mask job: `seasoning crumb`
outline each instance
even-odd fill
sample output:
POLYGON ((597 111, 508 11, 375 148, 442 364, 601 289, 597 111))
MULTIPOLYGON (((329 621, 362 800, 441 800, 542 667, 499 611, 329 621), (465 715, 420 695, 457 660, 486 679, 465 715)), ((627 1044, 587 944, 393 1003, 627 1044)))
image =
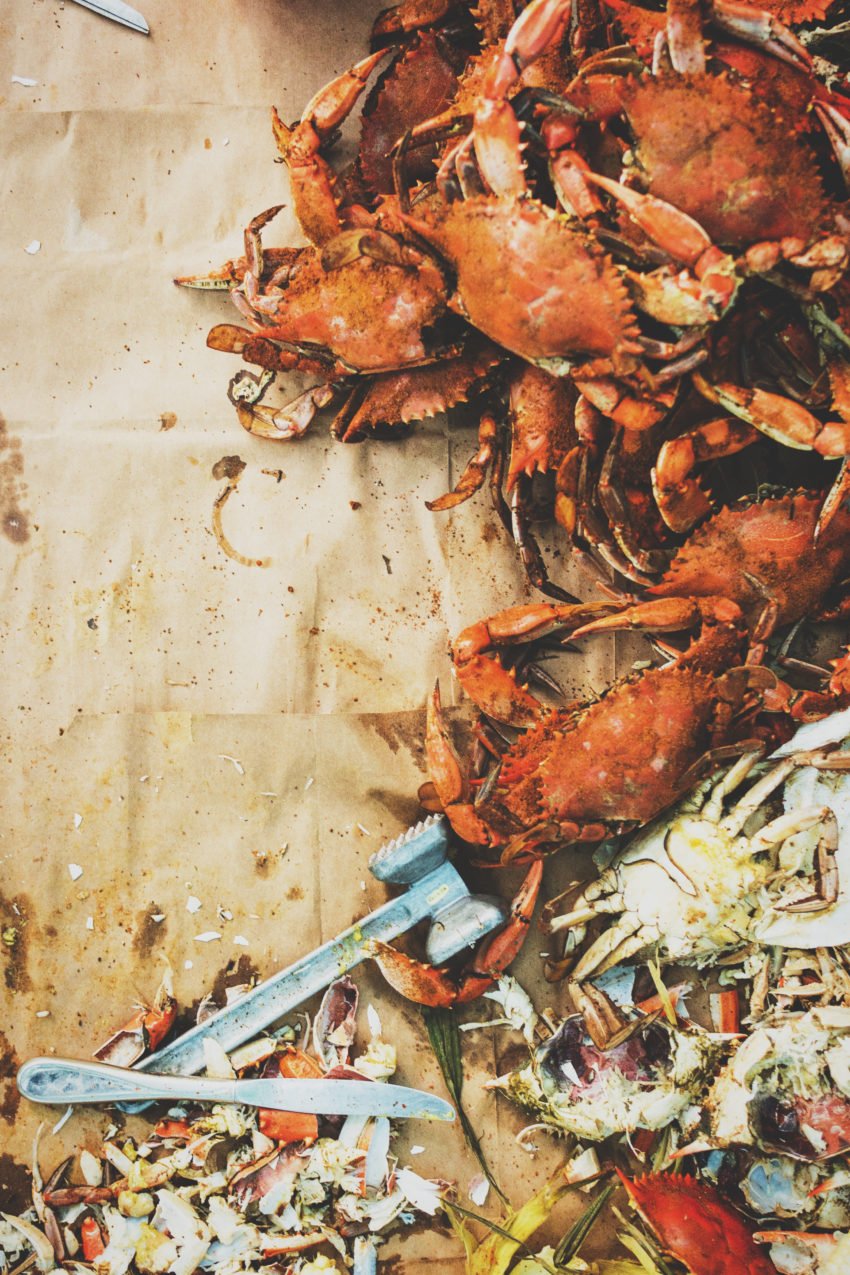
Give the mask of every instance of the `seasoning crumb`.
POLYGON ((201 900, 194 895, 190 895, 186 903, 186 909, 190 914, 194 914, 198 912, 202 906, 201 900))
POLYGON ((219 906, 217 910, 218 916, 225 921, 233 921, 233 914, 231 910, 219 906))
POLYGON ((33 78, 20 76, 16 75, 12 75, 11 79, 11 83, 26 87, 34 87, 38 85, 38 80, 33 78))
POLYGON ((304 786, 304 790, 307 791, 311 787, 314 782, 314 779, 311 775, 306 781, 304 786))
POLYGON ((29 244, 25 246, 24 251, 29 255, 36 255, 41 249, 41 242, 34 238, 29 244))
POLYGON ((412 1156, 421 1154, 425 1151, 425 1147, 417 1144, 410 1148, 409 1153, 412 1156))
POLYGON ((216 931, 206 931, 196 936, 194 941, 199 942, 206 943, 220 940, 222 936, 220 932, 216 931))
POLYGON ((193 967, 193 961, 189 959, 184 960, 184 970, 191 970, 193 967))
POLYGON ((357 823, 356 826, 361 833, 366 836, 370 836, 372 835, 367 828, 364 827, 361 823, 357 823))
POLYGON ((156 914, 152 914, 150 919, 156 923, 161 923, 165 918, 165 914, 158 913, 156 914))
POLYGON ((42 1019, 50 1016, 50 1010, 41 1010, 36 1012, 35 1016, 42 1019))
POLYGON ((83 872, 81 865, 72 862, 67 864, 69 874, 72 881, 76 881, 82 876, 83 872))
POLYGON ((86 919, 86 929, 90 931, 94 931, 94 917, 90 915, 86 919))
POLYGON ((81 826, 83 820, 81 814, 75 812, 73 816, 73 820, 74 828, 77 829, 81 826))
POLYGON ((233 939, 233 944, 241 946, 249 946, 249 940, 245 936, 241 935, 235 935, 233 939))

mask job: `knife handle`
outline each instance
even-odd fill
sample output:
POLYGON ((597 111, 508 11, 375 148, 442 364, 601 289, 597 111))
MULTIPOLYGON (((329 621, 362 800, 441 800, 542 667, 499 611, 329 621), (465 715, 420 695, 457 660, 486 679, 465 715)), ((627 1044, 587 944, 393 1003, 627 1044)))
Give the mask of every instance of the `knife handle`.
POLYGON ((145 1073, 91 1061, 49 1057, 37 1057, 26 1062, 18 1071, 17 1082, 21 1094, 32 1101, 56 1104, 81 1103, 114 1103, 139 1099, 193 1099, 201 1101, 230 1103, 238 1101, 235 1089, 237 1081, 200 1077, 170 1076, 145 1073))

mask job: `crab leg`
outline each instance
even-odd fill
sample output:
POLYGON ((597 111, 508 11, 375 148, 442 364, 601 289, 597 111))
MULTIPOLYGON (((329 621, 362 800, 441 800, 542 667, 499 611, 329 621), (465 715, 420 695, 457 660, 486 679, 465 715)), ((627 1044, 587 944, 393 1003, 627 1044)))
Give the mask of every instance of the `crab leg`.
MULTIPOLYGON (((777 1275, 797 1275, 802 1269, 815 1275, 821 1268, 821 1262, 827 1263, 839 1255, 839 1244, 850 1251, 846 1235, 831 1233, 813 1233, 775 1230, 755 1232, 753 1239, 760 1243, 768 1243, 772 1245, 770 1256, 777 1275), (808 1263, 804 1268, 801 1264, 801 1258, 808 1263), (804 1256, 801 1249, 807 1250, 804 1256)), ((832 1264, 826 1269, 837 1270, 836 1265, 832 1264)))
POLYGON ((497 934, 486 939, 458 980, 446 971, 415 960, 386 944, 375 942, 370 945, 370 954, 376 961, 384 977, 391 986, 408 1000, 428 1006, 443 1006, 471 1001, 489 989, 521 950, 528 932, 542 881, 543 863, 538 859, 531 866, 512 904, 510 920, 497 934))
POLYGON ((320 153, 322 146, 349 114, 363 90, 370 75, 387 53, 385 49, 372 54, 321 89, 307 105, 298 124, 291 128, 285 125, 274 108, 272 116, 273 128, 279 151, 289 170, 295 211, 303 231, 312 242, 322 245, 342 228, 333 191, 334 179, 332 170, 320 153))
POLYGON ((522 160, 519 122, 507 98, 507 93, 518 80, 525 68, 562 39, 572 14, 572 0, 533 0, 514 24, 501 51, 495 59, 484 80, 481 97, 474 116, 475 153, 482 175, 494 194, 511 197, 523 194, 527 189, 522 160))
POLYGON ((443 511, 455 507, 464 502, 480 489, 486 478, 488 470, 492 464, 498 443, 498 428, 494 417, 489 413, 484 413, 479 421, 478 450, 470 459, 452 491, 432 501, 425 501, 426 507, 431 511, 443 511))
POLYGON ((850 453, 850 422, 838 421, 823 423, 800 404, 789 398, 756 388, 740 387, 728 382, 709 384, 697 373, 693 379, 696 388, 709 400, 717 403, 764 434, 790 447, 802 450, 813 450, 828 458, 840 458, 850 453))
POLYGON ((599 937, 583 955, 572 971, 571 976, 576 982, 582 982, 592 974, 601 974, 619 963, 623 962, 660 937, 658 931, 643 927, 638 917, 626 913, 599 937))

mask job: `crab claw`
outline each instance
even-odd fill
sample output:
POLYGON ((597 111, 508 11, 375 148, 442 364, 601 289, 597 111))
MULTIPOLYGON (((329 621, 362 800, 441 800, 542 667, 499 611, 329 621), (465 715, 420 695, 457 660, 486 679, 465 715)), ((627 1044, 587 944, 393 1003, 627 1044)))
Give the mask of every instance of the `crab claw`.
POLYGON ((653 240, 676 260, 687 266, 694 266, 704 252, 712 246, 712 241, 701 225, 673 205, 652 195, 644 194, 603 176, 587 171, 584 178, 604 190, 625 207, 631 217, 653 240))
POLYGON ((488 845, 491 839, 488 828, 476 812, 470 800, 469 787, 443 717, 439 685, 437 684, 428 700, 425 747, 429 774, 441 806, 455 833, 463 840, 475 844, 488 845))
POLYGON ((716 1189, 687 1175, 653 1174, 630 1180, 617 1168, 617 1173, 638 1210, 656 1234, 663 1249, 685 1264, 692 1275, 777 1275, 772 1262, 757 1246, 751 1230, 739 1213, 729 1205, 716 1189))
POLYGON ((484 653, 495 648, 532 642, 552 634, 569 633, 582 624, 616 608, 610 603, 567 604, 535 603, 507 608, 464 629, 452 644, 452 651, 457 677, 464 690, 481 710, 497 720, 519 728, 534 725, 546 710, 538 700, 519 684, 513 671, 503 668, 496 658, 484 653))
POLYGON ((458 990, 457 999, 459 1003, 465 1003, 483 994, 518 955, 526 939, 540 889, 543 875, 543 859, 537 859, 532 864, 511 906, 511 917, 507 924, 494 935, 484 941, 477 953, 468 972, 462 977, 458 990))
POLYGON ((761 46, 777 58, 799 68, 807 70, 812 66, 812 56, 790 30, 770 12, 735 0, 713 0, 709 8, 715 23, 723 30, 746 42, 761 46))
POLYGON ((408 1000, 429 1007, 449 1006, 457 1000, 457 983, 447 971, 416 960, 388 945, 374 940, 368 947, 368 953, 377 963, 383 976, 392 988, 408 1000))
POLYGON ((842 421, 823 423, 796 401, 761 389, 740 387, 730 383, 709 384, 700 375, 694 375, 694 385, 704 396, 750 424, 767 436, 787 446, 802 450, 814 450, 825 457, 840 458, 850 453, 850 423, 842 421))
POLYGON ((470 1002, 486 992, 519 953, 527 935, 541 885, 543 870, 542 860, 536 860, 531 866, 511 906, 511 916, 507 924, 494 935, 485 940, 458 980, 447 971, 416 960, 388 945, 375 941, 368 945, 369 954, 377 963, 386 981, 405 998, 419 1004, 434 1007, 470 1002))

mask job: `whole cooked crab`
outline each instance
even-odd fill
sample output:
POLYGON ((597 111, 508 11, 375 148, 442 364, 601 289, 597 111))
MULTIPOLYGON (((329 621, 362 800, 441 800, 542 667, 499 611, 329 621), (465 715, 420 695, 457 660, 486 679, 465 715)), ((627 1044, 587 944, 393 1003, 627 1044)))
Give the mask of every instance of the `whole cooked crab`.
MULTIPOLYGON (((569 912, 557 914, 564 895, 547 906, 547 929, 554 934, 565 932, 569 951, 581 947, 588 923, 609 914, 615 920, 581 953, 570 974, 578 982, 624 961, 654 954, 659 961, 709 964, 725 953, 741 948, 753 940, 769 889, 773 908, 779 913, 808 913, 829 907, 838 898, 838 820, 827 805, 805 805, 775 817, 749 836, 743 830, 795 767, 815 763, 850 768, 850 755, 830 759, 829 754, 793 754, 770 769, 724 813, 724 797, 734 793, 759 760, 759 752, 744 755, 719 782, 707 781, 674 809, 637 834, 598 877, 573 897, 569 912), (781 849, 789 839, 810 829, 818 829, 814 854, 814 890, 801 890, 794 864, 782 871, 781 849)), ((794 944, 793 925, 787 942, 794 944)))
POLYGON ((539 847, 593 841, 646 824, 690 788, 699 771, 733 752, 753 751, 759 709, 801 720, 825 715, 845 693, 838 681, 831 694, 795 691, 765 667, 742 665, 748 637, 744 616, 736 603, 723 597, 657 599, 624 609, 609 603, 562 605, 544 603, 512 608, 468 627, 452 645, 460 685, 485 715, 526 731, 511 745, 498 749, 498 764, 473 802, 470 784, 443 721, 438 688, 429 700, 425 750, 435 794, 459 836, 473 843, 503 847, 503 862, 539 847), (667 665, 645 669, 617 681, 596 701, 548 710, 491 652, 554 635, 566 639, 631 628, 661 633, 698 627, 700 633, 685 652, 673 652, 667 665))

